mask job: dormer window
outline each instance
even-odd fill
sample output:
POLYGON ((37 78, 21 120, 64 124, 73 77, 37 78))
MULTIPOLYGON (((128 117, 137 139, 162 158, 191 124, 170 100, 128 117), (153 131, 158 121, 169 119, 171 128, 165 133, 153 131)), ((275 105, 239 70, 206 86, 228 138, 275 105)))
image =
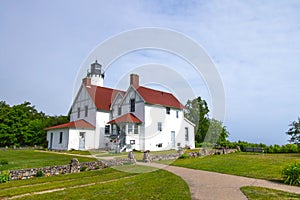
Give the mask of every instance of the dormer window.
POLYGON ((118 115, 121 115, 122 114, 122 110, 121 107, 118 107, 118 115))
POLYGON ((80 107, 78 107, 77 110, 77 118, 80 118, 80 107))
POLYGON ((130 112, 135 112, 135 99, 130 99, 130 112))
POLYGON ((170 107, 166 107, 166 114, 170 114, 170 107))
POLYGON ((88 117, 88 106, 85 106, 85 117, 88 117))

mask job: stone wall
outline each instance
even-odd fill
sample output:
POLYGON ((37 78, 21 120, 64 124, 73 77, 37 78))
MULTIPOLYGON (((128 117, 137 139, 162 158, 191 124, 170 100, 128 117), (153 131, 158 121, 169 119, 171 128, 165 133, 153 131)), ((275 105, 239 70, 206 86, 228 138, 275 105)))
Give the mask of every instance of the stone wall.
POLYGON ((182 155, 179 153, 174 153, 172 154, 165 154, 151 155, 150 158, 151 161, 155 161, 166 160, 173 160, 177 159, 182 155))
MULTIPOLYGON (((177 153, 169 154, 161 154, 151 155, 150 151, 145 151, 144 154, 143 160, 144 162, 148 162, 164 160, 174 160, 179 158, 183 153, 182 149, 181 151, 180 149, 177 153)), ((188 153, 190 157, 196 157, 209 155, 226 154, 233 153, 239 150, 237 149, 225 149, 227 148, 221 149, 210 149, 200 148, 199 151, 195 152, 196 151, 190 152, 188 153)))
POLYGON ((45 176, 50 176, 62 174, 77 173, 84 171, 103 169, 107 167, 114 166, 122 165, 124 164, 131 163, 131 160, 128 158, 122 158, 124 159, 119 159, 100 161, 88 162, 84 162, 80 163, 77 159, 72 159, 69 165, 53 166, 38 168, 25 169, 17 170, 10 170, 10 180, 18 180, 31 178, 36 177, 38 173, 42 173, 44 177, 45 176))

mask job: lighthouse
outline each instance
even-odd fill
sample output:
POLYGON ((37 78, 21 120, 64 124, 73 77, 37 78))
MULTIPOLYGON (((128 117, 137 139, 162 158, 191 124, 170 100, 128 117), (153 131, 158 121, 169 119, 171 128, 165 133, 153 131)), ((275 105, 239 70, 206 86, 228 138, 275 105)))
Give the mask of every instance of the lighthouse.
POLYGON ((95 62, 91 64, 90 68, 87 72, 87 74, 86 78, 83 79, 83 84, 87 85, 91 85, 103 87, 104 77, 104 71, 101 64, 97 62, 97 59, 95 62))

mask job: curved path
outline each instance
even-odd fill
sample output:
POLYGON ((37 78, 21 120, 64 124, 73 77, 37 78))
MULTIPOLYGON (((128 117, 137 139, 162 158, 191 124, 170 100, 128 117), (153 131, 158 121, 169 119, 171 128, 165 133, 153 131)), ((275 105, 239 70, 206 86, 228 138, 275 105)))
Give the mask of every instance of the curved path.
POLYGON ((190 188, 192 199, 197 200, 203 200, 201 199, 210 200, 221 199, 240 200, 247 199, 245 195, 239 189, 244 186, 257 186, 269 188, 300 194, 300 188, 298 187, 286 185, 265 180, 244 177, 232 175, 218 173, 205 171, 165 165, 154 163, 145 163, 137 162, 138 165, 144 165, 162 169, 169 171, 181 177, 186 181, 190 188))

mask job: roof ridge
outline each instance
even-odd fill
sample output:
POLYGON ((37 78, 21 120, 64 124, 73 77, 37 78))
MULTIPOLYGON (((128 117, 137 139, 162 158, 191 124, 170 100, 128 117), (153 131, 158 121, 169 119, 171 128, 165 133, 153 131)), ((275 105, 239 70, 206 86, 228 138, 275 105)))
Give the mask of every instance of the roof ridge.
POLYGON ((140 87, 136 88, 138 91, 139 88, 143 88, 155 91, 160 92, 161 92, 173 95, 175 97, 171 92, 168 92, 164 91, 151 88, 143 86, 138 86, 140 87))

